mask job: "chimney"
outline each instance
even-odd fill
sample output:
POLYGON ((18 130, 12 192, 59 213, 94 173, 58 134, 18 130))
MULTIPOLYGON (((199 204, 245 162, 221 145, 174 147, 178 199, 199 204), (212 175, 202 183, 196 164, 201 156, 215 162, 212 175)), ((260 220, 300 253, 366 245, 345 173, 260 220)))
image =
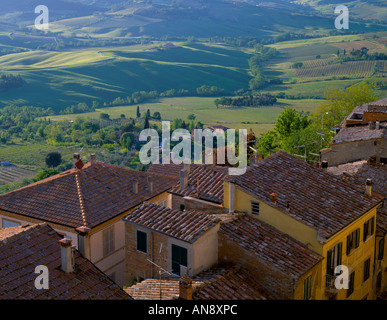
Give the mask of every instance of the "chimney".
POLYGON ((59 241, 59 242, 61 246, 61 270, 62 270, 66 273, 70 273, 74 271, 74 250, 72 246, 72 240, 68 238, 64 238, 59 241))
POLYGON ((82 256, 87 259, 90 259, 90 239, 89 234, 90 228, 89 228, 85 226, 80 226, 82 227, 78 227, 76 230, 78 233, 78 244, 79 250, 82 256))
POLYGON ((185 189, 188 185, 188 171, 183 169, 183 170, 180 171, 180 188, 181 190, 185 189))
POLYGON ((375 123, 375 129, 378 130, 380 129, 380 122, 378 119, 375 123))
POLYGON ((151 192, 152 194, 153 190, 153 181, 151 176, 148 176, 147 179, 148 188, 149 192, 151 192))
POLYGON ((80 154, 78 153, 74 153, 73 156, 73 160, 74 166, 76 162, 80 160, 80 154))
POLYGON ((325 172, 327 170, 328 166, 328 162, 325 160, 321 162, 321 167, 325 172))
POLYGON ((365 192, 367 195, 372 196, 372 179, 368 178, 367 180, 366 178, 366 183, 365 192))
POLYGON ((180 278, 179 283, 179 299, 186 300, 192 300, 192 279, 185 274, 180 278))
POLYGON ((95 164, 96 160, 96 155, 95 154, 91 154, 90 157, 90 161, 91 165, 95 164))
POLYGON ((190 174, 190 163, 186 164, 184 164, 183 170, 185 170, 189 173, 187 174, 190 174))
POLYGON ((277 202, 278 195, 275 193, 271 193, 270 196, 272 202, 275 203, 277 202))
POLYGON ((374 130, 376 127, 376 123, 374 122, 369 122, 369 130, 374 130))
POLYGON ((138 194, 138 181, 133 181, 133 185, 131 186, 133 186, 133 190, 132 190, 134 194, 138 194))

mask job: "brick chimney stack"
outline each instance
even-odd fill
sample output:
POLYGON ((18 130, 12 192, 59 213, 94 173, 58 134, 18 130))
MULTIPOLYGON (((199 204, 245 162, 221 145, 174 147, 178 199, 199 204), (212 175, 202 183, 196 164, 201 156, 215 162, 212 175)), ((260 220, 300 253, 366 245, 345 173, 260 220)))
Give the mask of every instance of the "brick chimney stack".
POLYGON ((186 274, 185 274, 180 278, 179 283, 179 298, 183 300, 192 300, 192 279, 186 274))
POLYGON ((79 250, 82 256, 87 259, 90 259, 90 238, 89 234, 90 228, 89 228, 85 226, 80 226, 82 227, 78 227, 76 230, 78 233, 79 250))
POLYGON ((74 271, 74 250, 72 246, 72 240, 68 238, 64 238, 59 241, 59 242, 61 246, 61 270, 62 270, 67 273, 70 273, 74 271))
POLYGON ((183 170, 180 171, 180 189, 183 190, 188 186, 188 171, 183 169, 183 170))
POLYGON ((372 196, 372 179, 367 178, 369 179, 366 180, 365 192, 367 195, 372 196))

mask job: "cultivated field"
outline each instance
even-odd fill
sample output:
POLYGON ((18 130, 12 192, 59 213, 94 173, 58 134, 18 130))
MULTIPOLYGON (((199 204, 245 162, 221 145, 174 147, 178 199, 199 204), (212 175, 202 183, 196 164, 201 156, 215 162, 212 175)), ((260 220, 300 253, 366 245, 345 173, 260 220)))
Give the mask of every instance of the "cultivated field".
POLYGON ((23 169, 16 166, 5 166, 7 167, 0 166, 0 185, 3 184, 10 184, 21 181, 25 178, 32 178, 36 177, 37 173, 36 172, 23 169))

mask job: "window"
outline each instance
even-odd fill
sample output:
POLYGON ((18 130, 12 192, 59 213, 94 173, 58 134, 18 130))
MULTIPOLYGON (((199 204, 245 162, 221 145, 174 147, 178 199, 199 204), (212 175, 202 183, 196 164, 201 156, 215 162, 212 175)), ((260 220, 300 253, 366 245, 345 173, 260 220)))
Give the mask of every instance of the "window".
POLYGON ((334 271, 337 266, 341 265, 342 257, 342 243, 340 242, 335 246, 329 250, 328 249, 327 256, 327 270, 326 285, 327 287, 331 285, 333 280, 335 279, 335 275, 334 271))
POLYGON ((114 229, 112 226, 111 228, 104 230, 103 235, 104 257, 110 254, 114 251, 114 229))
POLYGON ((364 267, 363 282, 364 282, 369 279, 370 273, 370 258, 368 258, 364 263, 364 267))
POLYGON ((17 222, 4 219, 2 220, 3 222, 3 228, 14 227, 18 226, 21 224, 17 222))
POLYGON ((260 208, 259 202, 251 201, 251 210, 252 214, 257 215, 258 217, 260 208))
POLYGON ((304 300, 310 300, 311 298, 311 282, 312 276, 308 276, 304 281, 304 300))
POLYGON ((145 232, 138 230, 137 231, 137 250, 144 253, 147 253, 147 235, 145 232))
POLYGON ((360 228, 359 228, 354 231, 350 233, 347 237, 347 243, 346 254, 349 255, 354 249, 359 247, 360 237, 360 228))
POLYGON ((384 238, 383 238, 379 240, 378 255, 378 260, 382 260, 384 256, 384 238))
POLYGON ((355 272, 353 272, 350 274, 349 281, 349 288, 347 290, 347 297, 349 297, 354 291, 355 274, 355 272))
POLYGON ((375 219, 373 216, 372 218, 368 220, 368 221, 364 223, 364 228, 363 241, 365 241, 371 236, 374 234, 374 229, 375 219))
POLYGON ((180 266, 184 266, 187 267, 187 249, 179 246, 175 245, 172 244, 172 272, 177 275, 180 275, 180 266))

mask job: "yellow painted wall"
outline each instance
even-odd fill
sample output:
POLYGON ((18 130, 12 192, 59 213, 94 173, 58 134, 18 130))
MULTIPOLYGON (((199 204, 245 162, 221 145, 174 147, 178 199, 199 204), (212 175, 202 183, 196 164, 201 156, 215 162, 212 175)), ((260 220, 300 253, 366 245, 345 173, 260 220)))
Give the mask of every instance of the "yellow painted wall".
MULTIPOLYGON (((324 258, 319 265, 322 270, 311 270, 300 279, 295 285, 296 299, 303 297, 303 280, 312 272, 315 276, 320 273, 320 279, 314 282, 320 285, 318 285, 314 294, 314 299, 328 299, 328 295, 325 294, 326 274, 326 266, 327 252, 338 243, 342 241, 342 265, 349 266, 349 273, 355 269, 355 281, 354 292, 347 298, 347 293, 345 289, 339 290, 335 299, 351 299, 359 300, 364 298, 371 299, 376 299, 375 287, 371 284, 377 280, 373 278, 373 272, 375 248, 375 239, 376 225, 374 228, 374 234, 363 243, 363 226, 366 221, 374 217, 376 223, 376 208, 371 210, 336 234, 323 245, 317 239, 317 231, 298 221, 293 218, 246 193, 235 186, 235 210, 246 212, 252 216, 271 225, 277 229, 301 242, 317 253, 321 254, 324 258), (360 229, 360 240, 359 247, 352 251, 348 257, 346 253, 347 236, 359 227, 360 229), (364 263, 369 257, 371 261, 370 266, 370 278, 363 283, 364 263), (260 206, 259 216, 252 214, 251 209, 251 201, 259 202, 260 206)), ((230 208, 230 188, 229 183, 225 182, 224 187, 224 207, 230 208)))
MULTIPOLYGON (((241 190, 236 185, 235 190, 235 210, 246 212, 252 216, 272 226, 306 245, 314 251, 320 254, 322 253, 322 247, 317 240, 317 231, 295 219, 257 199, 241 190), (260 206, 260 211, 259 216, 251 213, 251 201, 259 202, 260 206)), ((229 188, 229 183, 226 182, 224 186, 224 207, 229 208, 230 195, 229 188)))
MULTIPOLYGON (((363 239, 363 226, 366 221, 374 216, 376 222, 376 209, 371 210, 371 211, 352 223, 340 232, 326 242, 323 248, 323 256, 327 258, 327 251, 342 241, 342 265, 347 266, 350 274, 354 269, 355 273, 355 279, 354 292, 347 299, 347 293, 345 289, 339 290, 335 299, 342 300, 346 299, 351 300, 361 300, 367 296, 367 299, 376 299, 372 288, 374 259, 375 239, 375 233, 364 242, 363 239), (347 235, 358 228, 360 228, 360 240, 359 247, 355 249, 347 256, 346 252, 347 240, 347 235), (370 276, 368 280, 364 282, 363 281, 364 262, 369 258, 371 259, 370 268, 370 276)), ((323 292, 325 291, 326 261, 324 261, 322 265, 322 284, 320 295, 320 299, 326 299, 329 297, 323 292)))

